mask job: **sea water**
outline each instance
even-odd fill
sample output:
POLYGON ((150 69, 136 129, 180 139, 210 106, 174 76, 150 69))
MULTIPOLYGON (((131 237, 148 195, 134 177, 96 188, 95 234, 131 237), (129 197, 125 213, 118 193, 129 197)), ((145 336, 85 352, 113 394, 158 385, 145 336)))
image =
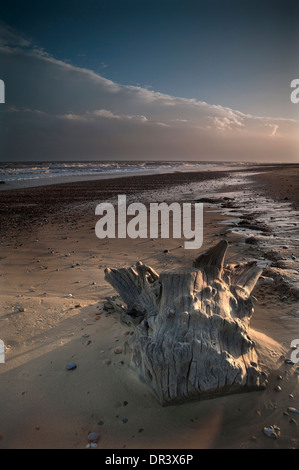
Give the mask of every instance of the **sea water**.
POLYGON ((194 162, 188 161, 184 162, 158 161, 71 161, 60 162, 52 161, 50 162, 8 162, 0 163, 0 181, 7 184, 0 184, 0 190, 21 187, 27 187, 47 184, 68 182, 89 179, 94 179, 145 174, 165 173, 177 171, 223 171, 232 168, 242 168, 253 164, 230 162, 212 162, 208 161, 194 162))

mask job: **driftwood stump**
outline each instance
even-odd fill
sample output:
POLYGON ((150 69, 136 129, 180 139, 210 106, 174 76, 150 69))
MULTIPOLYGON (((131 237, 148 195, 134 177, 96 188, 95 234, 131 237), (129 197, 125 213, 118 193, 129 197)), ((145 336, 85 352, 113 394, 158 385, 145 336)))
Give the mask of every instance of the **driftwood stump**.
POLYGON ((222 241, 217 245, 195 259, 192 268, 182 268, 164 271, 159 275, 151 268, 139 262, 133 268, 105 269, 105 278, 116 290, 127 305, 126 318, 130 320, 134 328, 129 344, 132 351, 131 365, 137 372, 141 379, 149 385, 163 405, 195 398, 205 398, 237 392, 264 388, 267 376, 260 370, 253 342, 249 335, 249 324, 256 299, 250 295, 262 271, 253 263, 223 266, 227 245, 227 241, 222 241))

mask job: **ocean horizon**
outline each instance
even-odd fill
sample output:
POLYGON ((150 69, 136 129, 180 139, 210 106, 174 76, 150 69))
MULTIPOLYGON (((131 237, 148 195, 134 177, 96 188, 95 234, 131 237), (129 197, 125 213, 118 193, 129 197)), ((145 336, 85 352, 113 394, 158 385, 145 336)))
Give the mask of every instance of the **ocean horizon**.
POLYGON ((25 187, 48 184, 52 184, 67 181, 77 181, 82 179, 116 177, 130 176, 138 174, 146 174, 165 173, 177 171, 222 171, 232 168, 241 168, 258 165, 258 163, 247 162, 195 161, 97 161, 47 161, 41 162, 30 161, 26 162, 0 162, 0 181, 7 184, 1 184, 1 189, 8 189, 18 187, 25 187))

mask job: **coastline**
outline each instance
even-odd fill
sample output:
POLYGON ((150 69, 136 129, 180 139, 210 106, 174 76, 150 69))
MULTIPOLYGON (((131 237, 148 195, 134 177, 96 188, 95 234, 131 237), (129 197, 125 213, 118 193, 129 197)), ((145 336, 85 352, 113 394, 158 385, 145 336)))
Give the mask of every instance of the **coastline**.
MULTIPOLYGON (((105 299, 115 293, 104 280, 104 267, 130 266, 138 260, 145 262, 159 272, 173 267, 190 265, 198 252, 181 248, 183 239, 112 239, 98 240, 94 233, 95 222, 94 207, 97 202, 112 200, 119 194, 127 194, 132 200, 149 201, 149 197, 162 198, 169 193, 169 200, 193 201, 206 196, 205 191, 220 187, 230 172, 165 174, 48 186, 0 193, 1 232, 6 234, 1 241, 1 308, 0 323, 1 337, 8 347, 5 364, 0 364, 1 402, 6 404, 1 411, 0 428, 0 448, 86 448, 88 432, 99 432, 98 449, 130 449, 279 448, 299 448, 298 429, 284 413, 288 406, 299 407, 297 366, 288 366, 284 361, 290 352, 290 341, 298 336, 298 300, 285 292, 285 284, 260 282, 254 293, 258 300, 252 320, 253 333, 263 365, 269 374, 269 385, 265 391, 223 397, 165 408, 161 408, 144 384, 140 383, 129 367, 129 356, 124 347, 130 328, 120 323, 116 312, 105 309, 105 299), (281 438, 273 441, 262 434, 262 427, 277 424, 281 429, 281 438), (78 368, 68 372, 65 365, 76 361, 78 368), (274 390, 278 383, 282 386, 281 393, 274 390), (114 353, 118 347, 122 353, 114 353)), ((232 226, 224 223, 230 218, 217 207, 207 204, 204 211, 204 243, 201 252, 224 237, 230 243, 228 263, 251 260, 261 254, 257 246, 244 243, 242 236, 231 230, 232 226)), ((298 173, 278 168, 253 177, 261 180, 256 185, 257 190, 296 204, 298 173), (276 191, 278 173, 281 187, 276 191), (293 178, 292 188, 288 178, 293 178)), ((229 205, 225 191, 234 192, 236 188, 227 186, 218 195, 222 205, 229 205)), ((277 252, 282 259, 287 250, 277 247, 277 252)))
POLYGON ((146 168, 151 162, 117 162, 117 168, 109 171, 105 171, 105 166, 110 162, 104 162, 103 171, 97 171, 101 166, 101 162, 61 162, 62 168, 55 167, 55 172, 51 174, 51 162, 46 163, 30 162, 0 163, 0 191, 13 190, 56 184, 63 184, 84 181, 98 181, 102 180, 135 176, 141 177, 149 175, 171 174, 178 173, 194 173, 228 171, 242 171, 253 168, 258 167, 262 169, 266 167, 271 168, 272 164, 265 164, 245 163, 241 164, 230 162, 216 162, 212 163, 204 162, 199 163, 193 162, 186 162, 183 164, 179 162, 165 162, 164 163, 152 161, 152 168, 146 168), (67 165, 69 173, 64 174, 64 165, 67 165), (89 164, 93 165, 93 170, 90 174, 89 164), (135 169, 130 168, 135 165, 135 169), (35 177, 30 176, 30 172, 35 177))

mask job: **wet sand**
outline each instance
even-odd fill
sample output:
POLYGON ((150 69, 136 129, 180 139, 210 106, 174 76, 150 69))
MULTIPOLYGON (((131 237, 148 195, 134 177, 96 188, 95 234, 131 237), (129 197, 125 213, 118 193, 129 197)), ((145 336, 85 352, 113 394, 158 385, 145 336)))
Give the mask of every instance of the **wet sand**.
MULTIPOLYGON (((105 305, 106 298, 116 293, 104 279, 104 268, 129 266, 140 260, 153 267, 157 272, 179 266, 189 266, 199 252, 182 248, 184 239, 97 239, 94 231, 96 220, 94 209, 98 202, 115 198, 119 194, 126 194, 138 200, 141 191, 153 192, 156 198, 168 189, 174 200, 195 200, 190 184, 209 184, 223 177, 224 173, 197 174, 193 172, 128 178, 58 185, 14 191, 3 191, 0 195, 1 224, 0 305, 0 337, 7 347, 4 364, 0 364, 0 398, 2 404, 0 414, 0 449, 32 448, 56 448, 85 449, 90 431, 99 433, 97 449, 134 449, 299 448, 298 418, 285 414, 289 406, 299 409, 298 366, 284 363, 291 353, 290 342, 299 336, 299 315, 298 300, 281 279, 281 272, 270 266, 263 274, 274 281, 261 281, 253 292, 258 301, 252 319, 252 335, 256 342, 261 365, 268 374, 269 384, 265 390, 162 408, 150 391, 129 368, 130 355, 124 346, 131 330, 119 321, 119 315, 105 305), (275 424, 281 429, 280 437, 276 440, 265 437, 261 429, 275 424), (78 367, 70 372, 65 366, 74 361, 78 367), (278 384, 282 391, 275 390, 278 384)), ((224 222, 228 217, 206 206, 204 213, 204 243, 200 253, 224 237, 229 243, 228 262, 242 262, 259 256, 259 250, 253 245, 244 243, 239 235, 232 233, 224 222)), ((256 188, 272 197, 286 198, 295 205, 298 200, 298 167, 280 167, 256 176, 256 188), (281 185, 276 189, 278 177, 281 185)), ((277 254, 284 256, 283 247, 277 254)))
POLYGON ((290 201, 297 210, 299 207, 299 180, 298 176, 299 172, 299 165, 294 165, 290 166, 282 167, 273 171, 260 174, 254 177, 259 185, 259 189, 263 190, 267 194, 277 200, 282 201, 290 201))

